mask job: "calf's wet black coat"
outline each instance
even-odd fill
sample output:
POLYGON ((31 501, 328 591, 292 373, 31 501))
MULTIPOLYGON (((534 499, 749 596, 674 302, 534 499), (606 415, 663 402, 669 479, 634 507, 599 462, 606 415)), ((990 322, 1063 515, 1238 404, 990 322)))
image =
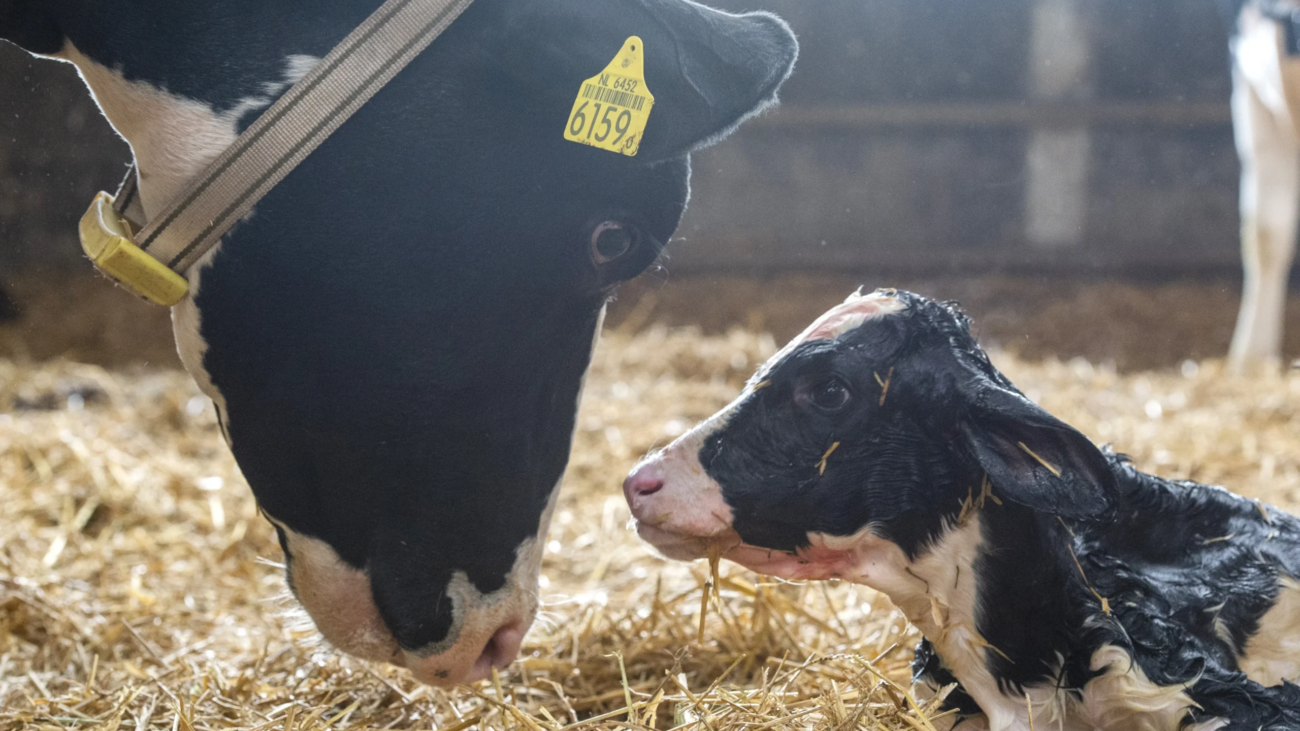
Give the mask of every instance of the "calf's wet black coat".
MULTIPOLYGON (((910 561, 926 554, 968 514, 987 482, 993 495, 978 508, 983 541, 973 568, 977 578, 976 628, 990 646, 984 662, 999 688, 1023 707, 1026 688, 1058 688, 1077 697, 1100 672, 1090 667, 1096 650, 1105 646, 1121 647, 1155 685, 1181 687, 1196 705, 1186 722, 1226 718, 1230 729, 1300 729, 1300 688, 1286 681, 1268 688, 1248 678, 1238 667, 1262 619, 1278 602, 1285 579, 1300 576, 1300 521, 1286 513, 1211 486, 1162 479, 1135 470, 1122 456, 1098 449, 1086 437, 1025 399, 991 363, 971 335, 968 320, 955 309, 909 293, 898 293, 901 311, 873 318, 837 338, 805 341, 759 375, 760 384, 702 444, 698 462, 720 487, 740 540, 755 547, 794 552, 811 546, 809 533, 851 537, 867 528, 899 546, 910 561)), ((917 651, 917 677, 937 688, 958 681, 928 639, 917 651)), ((947 702, 968 715, 981 709, 960 689, 947 702)))
MULTIPOLYGON (((453 572, 463 572, 483 595, 501 589, 525 539, 532 538, 566 464, 579 392, 602 308, 614 286, 649 267, 674 232, 689 198, 689 155, 771 102, 794 62, 797 45, 785 24, 769 14, 727 15, 684 0, 477 0, 452 27, 278 186, 225 239, 197 287, 205 370, 224 401, 223 423, 239 463, 267 513, 297 533, 323 540, 350 566, 368 571, 379 613, 402 648, 415 651, 451 639, 454 609, 446 589, 453 572), (583 80, 599 73, 632 34, 644 39, 647 85, 657 99, 636 158, 565 142, 566 119, 583 80), (601 224, 618 232, 594 245, 601 224)), ((0 35, 36 53, 55 53, 71 41, 81 53, 126 77, 227 113, 283 77, 290 56, 322 56, 380 5, 378 0, 318 0, 314 2, 0 0, 0 35)))

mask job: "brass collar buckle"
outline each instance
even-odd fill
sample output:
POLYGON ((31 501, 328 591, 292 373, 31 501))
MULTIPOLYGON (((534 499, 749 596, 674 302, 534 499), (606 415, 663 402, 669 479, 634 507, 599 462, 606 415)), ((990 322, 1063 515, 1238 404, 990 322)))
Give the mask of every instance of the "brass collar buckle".
POLYGON ((115 197, 105 192, 100 192, 82 218, 79 227, 80 238, 84 251, 98 269, 135 294, 153 303, 170 307, 182 300, 190 290, 187 280, 135 244, 131 224, 115 207, 115 197))

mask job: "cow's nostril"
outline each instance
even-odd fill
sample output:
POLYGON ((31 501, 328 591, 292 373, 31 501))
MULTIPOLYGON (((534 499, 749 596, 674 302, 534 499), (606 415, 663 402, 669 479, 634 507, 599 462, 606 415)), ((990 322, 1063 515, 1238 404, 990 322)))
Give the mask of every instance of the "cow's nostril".
POLYGON ((631 503, 635 498, 643 498, 657 493, 663 489, 665 483, 657 463, 649 463, 637 468, 625 481, 623 485, 625 496, 631 503))
POLYGON ((516 658, 522 644, 525 632, 519 625, 511 625, 499 629, 488 641, 470 674, 470 682, 490 678, 493 669, 504 669, 516 658))
POLYGON ((471 646, 457 647, 447 654, 421 657, 417 654, 405 652, 402 657, 394 659, 394 664, 406 667, 422 682, 439 687, 476 682, 491 678, 494 670, 503 670, 515 660, 521 648, 529 623, 519 619, 513 619, 507 624, 498 628, 482 647, 478 655, 473 655, 471 646))

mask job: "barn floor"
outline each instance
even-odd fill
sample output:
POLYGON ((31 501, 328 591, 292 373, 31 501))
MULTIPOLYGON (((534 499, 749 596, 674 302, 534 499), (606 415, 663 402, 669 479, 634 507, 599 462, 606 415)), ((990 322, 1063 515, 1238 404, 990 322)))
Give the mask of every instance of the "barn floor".
MULTIPOLYGON (((219 436, 211 409, 184 375, 174 370, 157 311, 124 305, 113 291, 83 296, 90 309, 56 295, 44 306, 28 295, 29 320, 0 332, 0 435, 0 729, 317 729, 378 728, 505 729, 615 728, 928 729, 927 708, 907 695, 906 667, 915 635, 882 598, 863 588, 839 584, 783 585, 725 565, 700 635, 707 567, 657 560, 631 533, 617 482, 637 458, 727 402, 777 342, 770 336, 700 320, 711 334, 647 324, 690 319, 651 290, 624 299, 597 354, 580 416, 578 436, 543 567, 545 611, 518 662, 496 682, 448 692, 417 686, 404 672, 343 658, 320 644, 283 596, 279 549, 219 436), (42 358, 59 353, 110 364, 110 368, 42 358), (74 316, 82 333, 56 327, 74 316), (133 340, 111 330, 132 327, 133 340)), ((1087 288, 1017 315, 1025 323, 1052 306, 1086 320, 1083 327, 1054 326, 1078 344, 1065 360, 1045 356, 1039 339, 1001 337, 995 360, 1028 394, 1099 441, 1110 442, 1147 470, 1221 484, 1292 510, 1300 510, 1300 373, 1229 378, 1217 360, 1187 359, 1199 346, 1212 353, 1219 325, 1207 324, 1201 341, 1159 348, 1159 368, 1124 315, 1150 319, 1171 301, 1168 291, 1087 294, 1087 288), (1086 313, 1070 303, 1096 302, 1086 313)), ((704 285, 724 312, 742 313, 756 294, 721 292, 716 282, 704 285)), ((741 323, 786 334, 814 314, 788 322, 753 309, 741 323)), ((990 284, 987 327, 997 331, 997 288, 990 284)), ((809 298, 841 299, 844 293, 811 286, 809 298)))

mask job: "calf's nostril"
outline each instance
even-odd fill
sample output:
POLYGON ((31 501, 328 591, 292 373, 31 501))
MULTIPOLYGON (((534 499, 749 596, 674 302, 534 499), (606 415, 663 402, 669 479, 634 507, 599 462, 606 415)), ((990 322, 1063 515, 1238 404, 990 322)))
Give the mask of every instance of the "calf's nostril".
POLYGON ((626 479, 623 486, 625 495, 629 502, 635 498, 650 496, 662 490, 664 486, 664 480, 657 469, 643 467, 636 470, 626 479))

